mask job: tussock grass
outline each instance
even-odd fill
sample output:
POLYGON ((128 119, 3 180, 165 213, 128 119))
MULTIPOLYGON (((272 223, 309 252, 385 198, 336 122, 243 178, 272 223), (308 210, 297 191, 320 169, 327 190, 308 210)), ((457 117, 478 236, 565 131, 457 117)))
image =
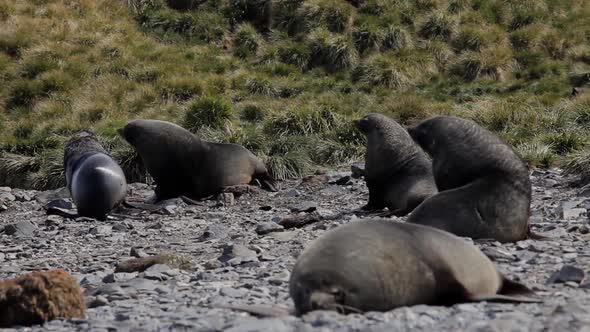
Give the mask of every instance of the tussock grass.
POLYGON ((62 185, 59 157, 65 140, 79 129, 93 129, 124 168, 129 181, 149 180, 138 154, 118 137, 115 130, 133 118, 152 118, 176 122, 213 141, 241 143, 265 160, 277 178, 299 176, 319 165, 333 165, 362 159, 364 137, 356 132, 349 121, 369 112, 382 112, 408 126, 435 114, 452 114, 472 118, 514 145, 532 165, 543 166, 571 161, 588 148, 590 121, 590 3, 582 1, 527 0, 517 1, 485 0, 356 1, 322 0, 150 0, 0 1, 0 185, 46 188, 62 185), (570 97, 573 86, 579 89, 578 95, 570 97))

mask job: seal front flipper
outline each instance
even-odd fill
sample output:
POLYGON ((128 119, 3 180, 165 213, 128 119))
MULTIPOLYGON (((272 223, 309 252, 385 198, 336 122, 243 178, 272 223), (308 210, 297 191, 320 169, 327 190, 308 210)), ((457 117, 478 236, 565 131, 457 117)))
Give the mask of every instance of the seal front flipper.
POLYGON ((295 315, 295 308, 292 307, 288 308, 279 306, 269 305, 252 305, 230 304, 225 304, 221 305, 211 305, 210 308, 218 308, 235 310, 240 311, 247 312, 253 315, 261 317, 277 317, 295 315))

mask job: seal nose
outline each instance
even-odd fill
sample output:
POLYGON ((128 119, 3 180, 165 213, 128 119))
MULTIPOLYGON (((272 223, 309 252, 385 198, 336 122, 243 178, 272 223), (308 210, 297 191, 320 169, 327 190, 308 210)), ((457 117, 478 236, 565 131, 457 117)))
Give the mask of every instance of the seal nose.
POLYGON ((336 303, 334 295, 328 293, 316 291, 311 294, 310 299, 311 306, 312 310, 326 310, 332 308, 333 308, 336 303))

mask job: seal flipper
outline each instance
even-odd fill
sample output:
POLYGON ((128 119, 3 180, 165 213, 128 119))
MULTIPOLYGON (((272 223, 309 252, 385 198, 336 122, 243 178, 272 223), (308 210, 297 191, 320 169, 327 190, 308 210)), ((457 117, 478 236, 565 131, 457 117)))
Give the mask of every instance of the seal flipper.
POLYGON ((230 304, 225 304, 221 305, 212 305, 211 308, 219 308, 235 310, 240 311, 247 312, 255 316, 262 317, 271 317, 292 316, 296 314, 295 308, 288 308, 279 306, 263 305, 252 305, 230 304))
POLYGON ((472 302, 473 301, 506 302, 523 303, 535 303, 542 302, 542 300, 528 296, 535 293, 523 284, 516 282, 505 277, 501 275, 502 281, 502 286, 497 294, 489 296, 479 296, 471 297, 472 302))

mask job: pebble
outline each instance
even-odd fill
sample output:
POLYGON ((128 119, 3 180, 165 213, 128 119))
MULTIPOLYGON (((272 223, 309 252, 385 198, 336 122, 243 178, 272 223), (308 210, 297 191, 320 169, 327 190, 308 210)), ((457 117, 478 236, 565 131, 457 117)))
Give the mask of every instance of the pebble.
POLYGON ((6 225, 4 228, 4 233, 8 235, 24 236, 27 237, 32 236, 34 232, 38 229, 37 225, 27 220, 23 220, 15 223, 6 225))
POLYGON ((259 235, 264 235, 273 232, 279 232, 284 230, 284 227, 276 223, 271 221, 272 222, 267 222, 259 224, 256 228, 255 232, 259 235))

